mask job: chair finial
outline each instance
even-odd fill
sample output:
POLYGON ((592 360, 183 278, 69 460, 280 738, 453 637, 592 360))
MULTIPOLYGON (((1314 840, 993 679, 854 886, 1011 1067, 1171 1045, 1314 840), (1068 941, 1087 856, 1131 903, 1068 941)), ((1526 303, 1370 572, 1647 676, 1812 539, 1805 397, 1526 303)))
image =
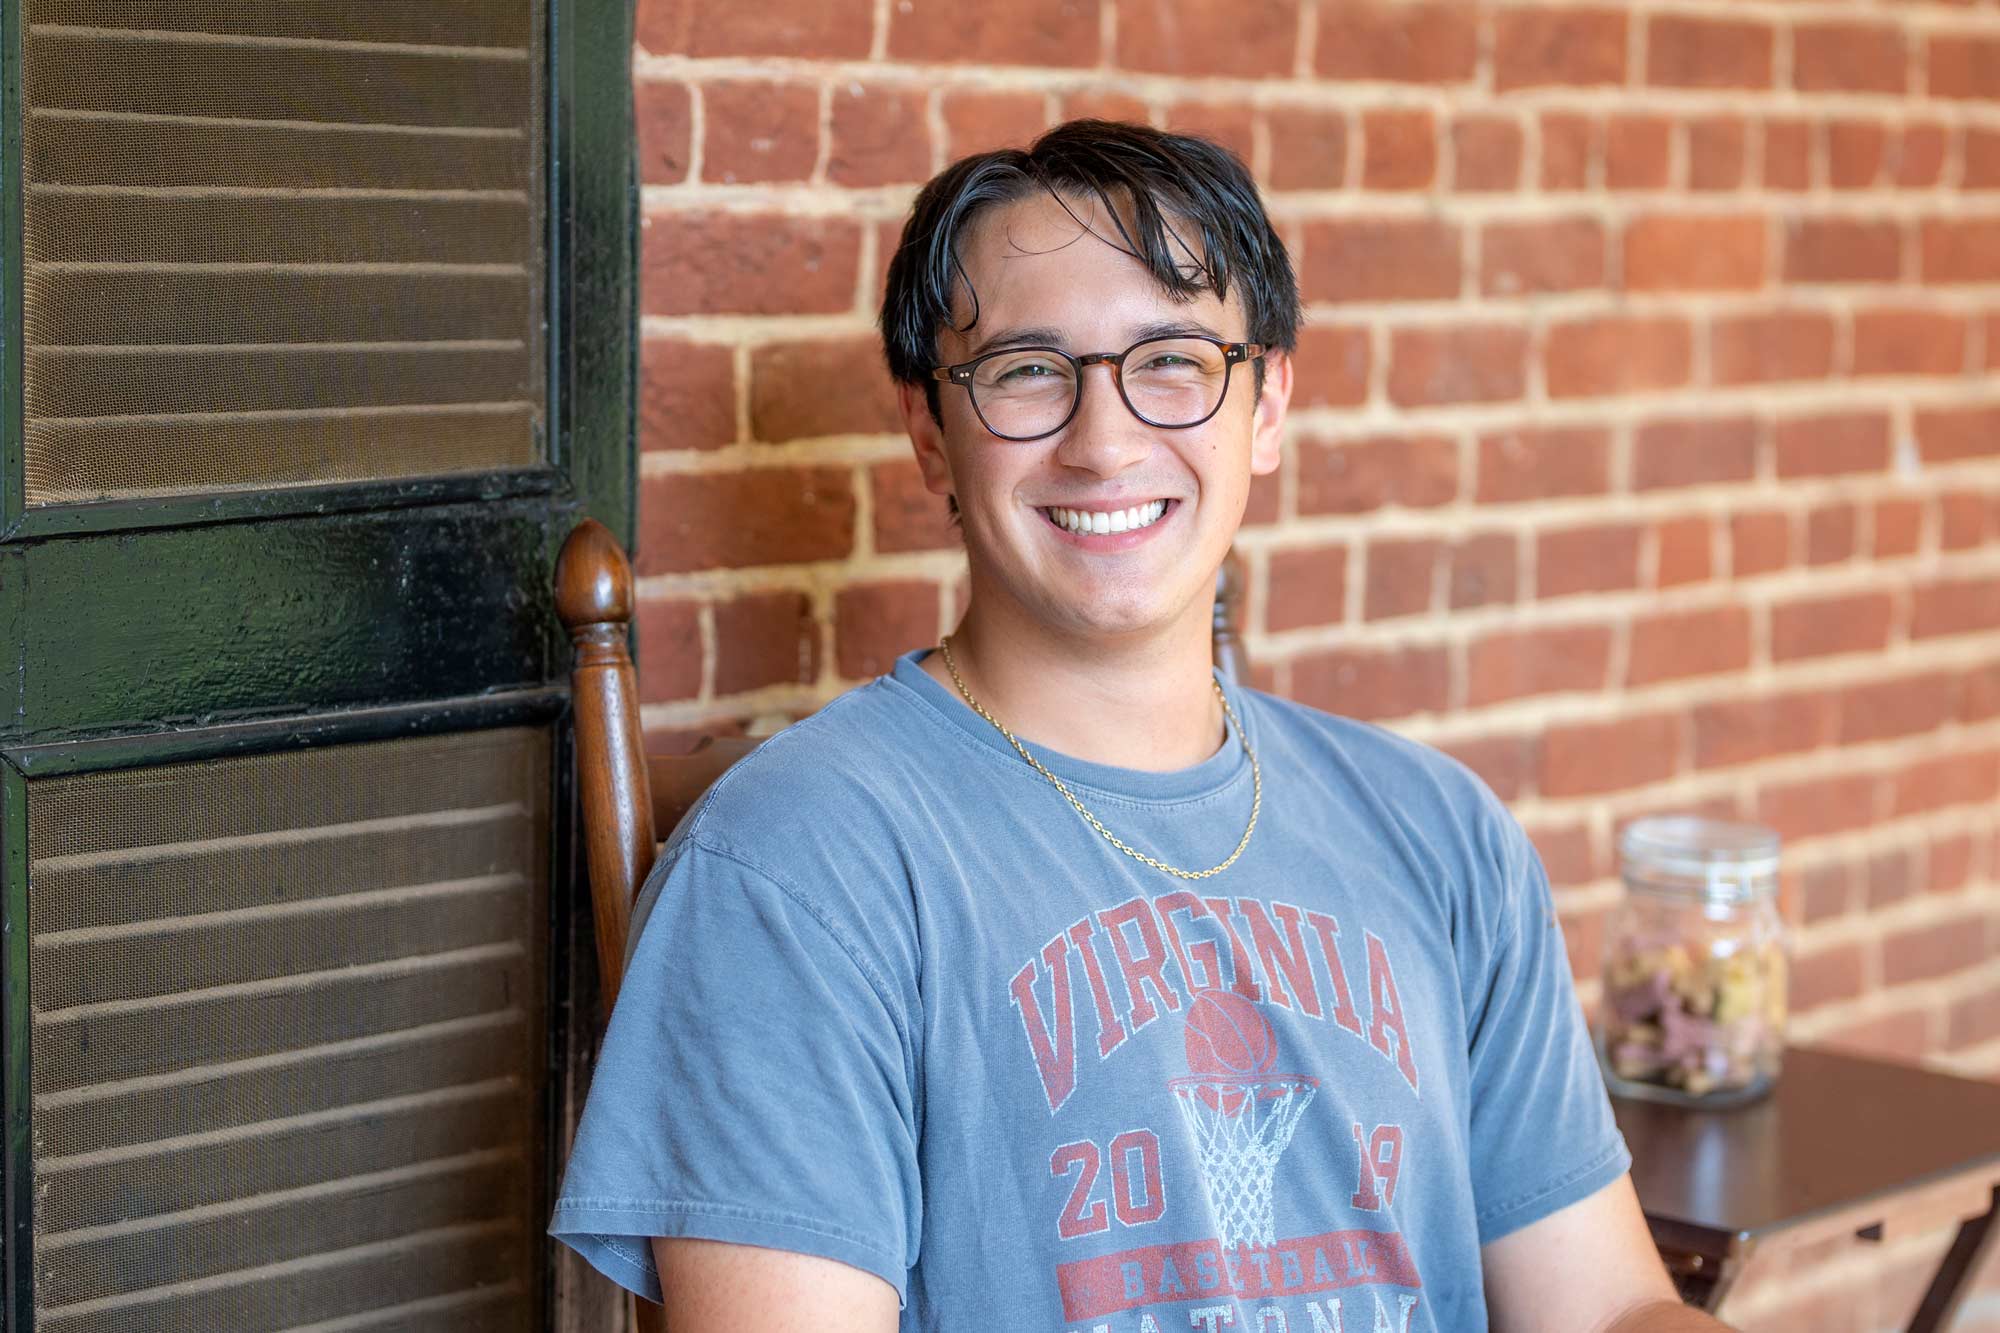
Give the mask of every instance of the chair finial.
POLYGON ((569 534, 559 555, 556 571, 556 610, 561 621, 573 634, 584 626, 606 623, 626 624, 632 620, 634 604, 633 577, 629 562, 614 535, 601 522, 587 517, 569 534))

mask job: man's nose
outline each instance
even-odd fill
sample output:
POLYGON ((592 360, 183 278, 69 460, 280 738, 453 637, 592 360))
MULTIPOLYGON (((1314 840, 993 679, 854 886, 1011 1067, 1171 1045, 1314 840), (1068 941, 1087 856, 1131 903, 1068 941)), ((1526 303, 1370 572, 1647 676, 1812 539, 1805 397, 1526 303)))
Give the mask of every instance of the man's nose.
POLYGON ((1079 383, 1080 398, 1075 414, 1059 438, 1054 457, 1064 465, 1111 476, 1144 457, 1151 450, 1150 428, 1136 417, 1125 404, 1117 382, 1117 366, 1101 362, 1084 368, 1079 383))

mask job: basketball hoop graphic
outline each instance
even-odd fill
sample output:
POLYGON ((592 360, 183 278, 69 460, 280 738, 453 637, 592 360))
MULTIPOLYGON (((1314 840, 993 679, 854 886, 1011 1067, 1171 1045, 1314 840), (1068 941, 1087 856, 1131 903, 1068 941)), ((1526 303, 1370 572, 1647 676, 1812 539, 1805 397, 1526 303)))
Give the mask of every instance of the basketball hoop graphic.
POLYGON ((1242 1246, 1267 1247, 1275 1243, 1272 1197, 1275 1169, 1318 1085, 1315 1078, 1272 1073, 1277 1055, 1274 1029, 1259 1007, 1232 991, 1198 991, 1190 1007, 1185 1036, 1190 1076, 1168 1080, 1192 1135, 1221 1228, 1220 1243, 1226 1252, 1242 1246))

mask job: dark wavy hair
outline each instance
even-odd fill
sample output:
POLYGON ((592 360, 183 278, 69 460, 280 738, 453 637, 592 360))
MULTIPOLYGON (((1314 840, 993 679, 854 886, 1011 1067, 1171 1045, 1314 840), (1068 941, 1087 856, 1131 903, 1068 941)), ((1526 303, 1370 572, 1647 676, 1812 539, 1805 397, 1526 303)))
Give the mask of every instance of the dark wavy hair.
MULTIPOLYGON (((961 159, 931 180, 919 193, 888 268, 880 320, 890 372, 899 381, 923 385, 934 418, 939 415, 938 383, 928 374, 937 361, 938 334, 952 321, 955 294, 963 287, 969 309, 961 333, 977 325, 980 303, 960 260, 961 238, 982 212, 1044 192, 1069 209, 1069 200, 1098 200, 1118 232, 1102 238, 1138 258, 1164 290, 1185 301, 1210 291, 1223 300, 1235 286, 1247 313, 1247 339, 1290 352, 1296 345, 1301 303, 1292 264, 1263 207, 1250 173, 1235 155, 1208 140, 1127 123, 1085 119, 1057 125, 1028 148, 991 151, 961 159)), ((1263 376, 1262 360, 1255 363, 1259 392, 1263 376)))

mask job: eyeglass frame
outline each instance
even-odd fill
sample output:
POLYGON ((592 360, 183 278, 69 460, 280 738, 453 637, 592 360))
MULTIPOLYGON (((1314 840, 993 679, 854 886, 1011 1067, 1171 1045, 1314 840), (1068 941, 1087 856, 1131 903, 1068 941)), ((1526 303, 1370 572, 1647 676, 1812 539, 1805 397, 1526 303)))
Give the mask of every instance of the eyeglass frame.
POLYGON ((1035 344, 997 348, 965 362, 933 367, 929 373, 934 381, 957 384, 967 389, 968 399, 983 427, 994 437, 1011 442, 1030 442, 1050 437, 1066 429, 1080 409, 1085 387, 1084 369, 1096 364, 1110 364, 1120 400, 1138 421, 1156 429, 1190 429, 1204 424, 1216 415, 1225 401, 1236 364, 1257 361, 1270 350, 1269 345, 1252 342, 1231 342, 1204 334, 1158 334, 1139 340, 1122 351, 1076 355, 1054 346, 1035 344), (1154 342, 1202 341, 1216 346, 1225 355, 1224 386, 1211 410, 1197 421, 1168 425, 1150 420, 1133 405, 1123 383, 1123 362, 1131 353, 1154 342), (1006 435, 994 429, 979 406, 971 381, 977 366, 996 357, 1036 351, 1049 352, 1066 359, 1074 368, 1076 385, 1071 407, 1061 422, 1046 431, 1027 436, 1006 435))

